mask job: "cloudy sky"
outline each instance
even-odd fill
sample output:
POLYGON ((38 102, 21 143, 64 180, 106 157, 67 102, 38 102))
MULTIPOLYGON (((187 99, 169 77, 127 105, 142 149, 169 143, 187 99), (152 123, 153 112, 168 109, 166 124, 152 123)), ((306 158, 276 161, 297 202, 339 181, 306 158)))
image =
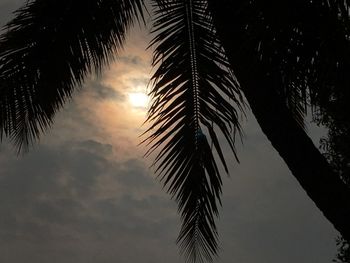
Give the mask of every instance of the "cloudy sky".
MULTIPOLYGON (((183 262, 175 242, 180 226, 176 205, 162 189, 149 167, 151 160, 142 158, 146 148, 138 146, 146 109, 133 106, 130 100, 130 93, 145 92, 151 69, 150 64, 151 54, 145 50, 149 38, 145 30, 135 29, 119 59, 99 77, 93 76, 89 77, 83 87, 75 93, 73 98, 57 116, 54 126, 29 153, 18 157, 11 144, 4 140, 0 145, 0 262, 19 263, 47 263, 135 263, 176 263, 183 262)), ((236 164, 231 158, 230 163, 231 177, 224 178, 223 205, 218 223, 220 235, 220 257, 216 262, 267 263, 330 263, 336 252, 335 242, 336 232, 306 195, 260 130, 250 113, 243 123, 245 133, 244 144, 238 145, 241 164, 236 164)), ((24 0, 0 0, 0 26, 11 18, 11 12, 21 5, 24 0)), ((310 134, 315 138, 319 137, 320 131, 311 127, 310 134)))

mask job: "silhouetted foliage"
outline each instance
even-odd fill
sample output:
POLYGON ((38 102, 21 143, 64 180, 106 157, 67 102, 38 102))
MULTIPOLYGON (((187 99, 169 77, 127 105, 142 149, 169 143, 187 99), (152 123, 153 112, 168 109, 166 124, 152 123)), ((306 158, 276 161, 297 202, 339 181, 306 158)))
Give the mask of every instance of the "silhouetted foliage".
POLYGON ((39 139, 41 133, 50 127, 55 114, 71 96, 74 89, 82 84, 86 76, 92 72, 98 72, 114 58, 124 43, 127 31, 136 19, 142 19, 142 0, 106 0, 102 1, 90 0, 77 0, 73 1, 65 0, 28 0, 24 6, 15 12, 15 18, 5 26, 4 31, 0 38, 0 139, 4 135, 12 140, 17 147, 19 151, 39 139))
POLYGON ((349 242, 340 237, 339 237, 336 242, 338 247, 338 255, 337 253, 336 259, 333 260, 333 262, 340 263, 350 263, 350 246, 349 242))
MULTIPOLYGON (((302 124, 307 105, 322 106, 328 101, 337 90, 349 90, 350 79, 348 75, 350 68, 350 57, 346 54, 350 53, 349 37, 350 33, 349 22, 349 9, 347 1, 323 1, 307 1, 303 0, 289 1, 273 1, 256 0, 252 1, 237 1, 237 9, 234 20, 240 27, 241 31, 237 31, 235 36, 241 45, 241 49, 238 54, 248 53, 258 59, 265 70, 264 74, 269 75, 274 84, 275 89, 285 101, 287 106, 293 111, 297 120, 302 124)), ((330 110, 322 107, 321 110, 330 110)))
POLYGON ((328 132, 327 136, 321 139, 321 147, 323 150, 326 157, 335 171, 346 184, 350 187, 350 131, 349 106, 350 99, 349 94, 349 87, 345 91, 337 94, 333 94, 325 107, 327 110, 320 112, 318 116, 315 118, 317 122, 328 128, 328 132))
MULTIPOLYGON (((331 94, 327 97, 323 99, 321 104, 322 110, 317 110, 314 119, 318 124, 327 127, 328 131, 327 135, 320 140, 322 149, 327 159, 334 170, 350 189, 350 118, 348 113, 349 111, 350 94, 349 87, 339 86, 335 89, 331 90, 331 94)), ((338 247, 338 254, 336 260, 333 262, 339 262, 350 263, 350 249, 349 242, 340 236, 335 240, 338 247)))
POLYGON ((145 132, 151 134, 147 140, 150 145, 150 153, 161 146, 161 151, 157 156, 155 162, 158 174, 171 195, 174 196, 179 205, 183 223, 178 240, 181 248, 187 259, 194 262, 207 260, 212 261, 212 255, 216 255, 218 246, 215 219, 218 214, 218 204, 221 204, 221 177, 212 150, 215 149, 227 174, 228 170, 219 141, 216 130, 222 133, 236 158, 235 147, 235 134, 240 131, 239 119, 237 110, 242 111, 242 101, 238 84, 234 78, 220 43, 216 36, 208 9, 206 1, 193 0, 189 1, 177 0, 155 2, 157 8, 154 14, 153 31, 156 35, 151 43, 155 48, 153 66, 159 66, 152 77, 153 85, 150 93, 153 102, 150 108, 148 119, 153 125, 145 132))

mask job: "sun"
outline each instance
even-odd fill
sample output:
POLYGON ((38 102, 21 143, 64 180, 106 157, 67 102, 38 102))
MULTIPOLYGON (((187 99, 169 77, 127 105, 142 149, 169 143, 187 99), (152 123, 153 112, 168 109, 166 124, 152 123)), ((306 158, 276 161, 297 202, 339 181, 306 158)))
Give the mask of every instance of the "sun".
POLYGON ((128 94, 129 97, 129 101, 132 106, 136 108, 147 108, 149 100, 148 95, 142 92, 133 92, 128 94))

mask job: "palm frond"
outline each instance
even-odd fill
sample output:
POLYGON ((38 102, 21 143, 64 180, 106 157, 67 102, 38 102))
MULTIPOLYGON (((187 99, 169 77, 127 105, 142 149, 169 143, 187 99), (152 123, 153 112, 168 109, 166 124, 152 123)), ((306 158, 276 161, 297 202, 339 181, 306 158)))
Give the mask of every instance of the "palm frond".
POLYGON ((99 72, 102 66, 108 64, 122 46, 128 29, 136 19, 142 18, 142 10, 143 0, 32 0, 27 2, 25 6, 16 11, 14 19, 4 28, 4 32, 0 39, 0 134, 10 138, 20 150, 39 138, 40 134, 50 126, 55 114, 72 94, 74 88, 81 85, 87 75, 94 71, 99 72))
POLYGON ((226 172, 228 170, 216 132, 220 130, 236 157, 235 144, 236 131, 240 133, 239 114, 243 105, 239 90, 239 86, 230 70, 223 50, 217 38, 207 7, 206 1, 192 0, 183 0, 165 1, 153 1, 156 8, 154 22, 154 31, 156 35, 151 43, 155 48, 153 65, 157 67, 152 78, 153 87, 150 93, 153 101, 149 111, 148 120, 152 123, 148 129, 149 137, 145 140, 149 146, 148 155, 160 148, 155 159, 156 171, 170 194, 175 198, 178 203, 182 221, 182 226, 178 239, 181 250, 188 261, 195 262, 211 261, 216 254, 218 249, 217 232, 215 219, 218 215, 218 208, 220 201, 222 183, 218 166, 213 152, 214 148, 226 172))

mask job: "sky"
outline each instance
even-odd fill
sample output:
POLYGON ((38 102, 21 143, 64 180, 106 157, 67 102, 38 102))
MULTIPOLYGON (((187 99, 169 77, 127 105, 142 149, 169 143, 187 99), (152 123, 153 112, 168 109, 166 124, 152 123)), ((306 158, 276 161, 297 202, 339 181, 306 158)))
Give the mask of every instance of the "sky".
MULTIPOLYGON (((0 262, 20 263, 110 263, 114 262, 125 263, 178 263, 184 262, 175 241, 181 226, 176 204, 164 190, 150 167, 152 160, 143 158, 146 148, 138 145, 141 141, 140 135, 146 128, 142 126, 146 113, 146 108, 133 106, 130 101, 130 93, 145 92, 151 72, 151 51, 146 49, 150 38, 145 29, 135 28, 127 40, 127 44, 114 63, 104 70, 100 76, 89 76, 83 86, 74 93, 72 99, 56 116, 54 125, 28 153, 18 156, 12 145, 5 139, 0 145, 0 262)), ((229 159, 230 178, 224 175, 223 203, 218 224, 220 243, 219 258, 214 262, 227 263, 231 262, 248 263, 330 263, 336 254, 335 238, 338 234, 305 193, 261 131, 248 109, 246 119, 242 120, 245 136, 242 144, 237 145, 240 164, 236 163, 233 158, 229 159)), ((4 25, 11 17, 11 12, 23 4, 23 0, 0 0, 0 26, 4 25)), ((309 133, 316 142, 322 131, 310 125, 309 133)), ((229 157, 228 148, 223 146, 229 157)))

